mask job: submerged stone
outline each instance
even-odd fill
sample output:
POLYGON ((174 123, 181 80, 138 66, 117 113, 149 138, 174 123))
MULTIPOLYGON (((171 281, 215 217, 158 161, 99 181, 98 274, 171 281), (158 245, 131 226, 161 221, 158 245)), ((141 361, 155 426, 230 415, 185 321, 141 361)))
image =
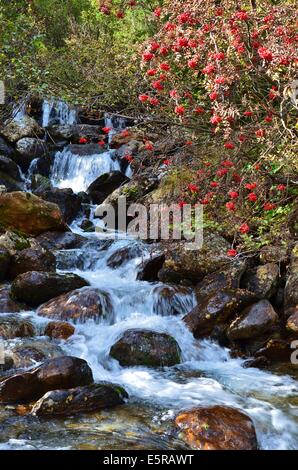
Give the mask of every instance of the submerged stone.
POLYGON ((109 383, 102 382, 83 387, 79 387, 66 390, 56 390, 48 392, 36 402, 32 410, 33 415, 50 417, 51 416, 65 416, 111 408, 124 403, 124 400, 128 398, 128 395, 122 387, 109 383))

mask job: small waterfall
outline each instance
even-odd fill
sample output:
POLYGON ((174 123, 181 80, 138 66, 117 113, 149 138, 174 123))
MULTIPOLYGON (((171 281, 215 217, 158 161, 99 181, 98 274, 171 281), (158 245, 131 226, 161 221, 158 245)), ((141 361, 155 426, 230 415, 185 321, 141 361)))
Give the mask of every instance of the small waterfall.
POLYGON ((118 116, 112 115, 108 113, 105 113, 104 116, 105 123, 105 127, 111 128, 108 138, 109 143, 111 142, 113 135, 117 133, 117 132, 121 132, 122 130, 126 129, 127 125, 127 121, 125 118, 118 116))
POLYGON ((68 148, 66 148, 62 151, 56 153, 51 175, 52 184, 59 188, 71 188, 76 193, 87 190, 88 186, 101 175, 113 171, 120 171, 120 164, 113 156, 115 152, 113 150, 101 153, 97 153, 88 155, 81 155, 75 154, 68 148))
POLYGON ((42 127, 47 127, 51 124, 58 124, 60 125, 67 124, 71 125, 77 123, 77 112, 74 108, 70 108, 68 104, 63 101, 59 100, 44 100, 42 108, 42 127))
MULTIPOLYGON (((105 152, 94 152, 94 145, 89 155, 84 152, 84 156, 73 152, 68 146, 62 151, 56 153, 52 169, 51 176, 52 184, 59 188, 71 188, 76 193, 87 190, 88 186, 100 176, 105 173, 113 171, 121 171, 120 163, 115 156, 116 150, 108 150, 105 152)), ((105 126, 111 128, 109 135, 109 144, 114 134, 126 128, 126 121, 124 118, 105 114, 105 126)), ((126 174, 129 178, 132 174, 130 166, 127 167, 126 174)), ((84 150, 88 148, 88 146, 84 146, 84 150)))
POLYGON ((20 102, 22 103, 17 103, 14 107, 12 113, 12 119, 15 121, 21 122, 26 115, 26 102, 20 102))

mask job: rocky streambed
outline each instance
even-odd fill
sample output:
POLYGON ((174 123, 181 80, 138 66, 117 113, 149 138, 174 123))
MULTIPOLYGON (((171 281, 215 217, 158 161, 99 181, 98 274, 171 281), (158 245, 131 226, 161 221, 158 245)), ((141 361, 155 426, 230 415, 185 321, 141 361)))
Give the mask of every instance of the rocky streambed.
POLYGON ((156 200, 163 171, 142 167, 145 156, 147 135, 124 122, 107 116, 105 121, 94 125, 77 122, 77 113, 58 102, 45 102, 39 115, 30 116, 23 110, 2 127, 0 142, 0 282, 0 332, 3 348, 0 381, 0 449, 198 449, 296 449, 298 445, 298 405, 297 366, 291 362, 293 341, 297 338, 297 245, 293 244, 283 251, 271 246, 262 250, 258 259, 228 259, 226 254, 229 243, 217 233, 206 232, 202 251, 189 252, 182 242, 169 244, 145 243, 118 233, 95 231, 102 221, 94 217, 96 205, 107 201, 115 205, 119 195, 125 194, 129 202, 156 200))

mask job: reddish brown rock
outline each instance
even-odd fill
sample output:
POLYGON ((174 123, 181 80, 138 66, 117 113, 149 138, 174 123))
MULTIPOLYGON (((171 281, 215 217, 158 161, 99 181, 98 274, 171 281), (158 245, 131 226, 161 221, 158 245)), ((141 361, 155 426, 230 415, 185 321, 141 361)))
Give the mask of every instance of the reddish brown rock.
POLYGON ((111 148, 118 148, 125 144, 127 144, 131 141, 139 141, 139 142, 143 141, 144 137, 143 132, 135 129, 130 129, 126 131, 118 133, 114 135, 113 136, 111 142, 111 148))
POLYGON ((227 331, 228 337, 232 340, 239 340, 255 338, 271 331, 272 331, 278 322, 278 316, 274 309, 268 300, 261 300, 244 310, 230 325, 227 331))
POLYGON ((288 318, 286 325, 286 327, 290 334, 294 337, 298 337, 298 311, 294 313, 288 318))
POLYGON ((109 294, 94 288, 85 288, 83 289, 75 290, 55 298, 40 306, 37 312, 39 315, 63 321, 71 320, 75 322, 84 322, 90 319, 96 321, 112 312, 113 308, 109 294))
POLYGON ((227 320, 233 319, 236 314, 241 312, 245 307, 254 303, 257 299, 254 293, 241 289, 225 289, 209 296, 201 303, 196 306, 191 312, 186 315, 183 319, 193 333, 195 337, 204 337, 210 335, 217 326, 226 324, 227 320))
POLYGON ((11 263, 9 267, 8 274, 9 278, 13 280, 20 274, 30 271, 56 271, 56 258, 50 251, 46 250, 41 247, 37 247, 35 248, 30 248, 22 250, 16 253, 12 258, 11 263))
POLYGON ((93 383, 93 379, 92 372, 86 361, 75 357, 67 356, 60 357, 48 360, 41 365, 27 372, 19 373, 9 377, 0 383, 0 402, 5 403, 25 402, 42 397, 45 393, 51 390, 63 389, 67 389, 79 386, 84 386, 93 383))
POLYGON ((0 247, 0 281, 2 281, 6 278, 9 267, 11 260, 10 254, 8 250, 5 247, 1 246, 0 247))
POLYGON ((60 274, 53 272, 46 272, 30 271, 17 276, 13 283, 12 282, 11 292, 14 298, 33 306, 39 305, 55 297, 71 291, 88 285, 88 282, 76 274, 60 274))
POLYGON ((177 416, 175 421, 180 431, 181 437, 187 444, 196 449, 203 450, 257 450, 257 441, 255 429, 251 418, 243 412, 237 409, 225 406, 212 406, 204 408, 196 408, 188 411, 182 412, 177 416))
POLYGON ((10 315, 0 315, 0 336, 4 339, 13 339, 11 338, 34 336, 35 334, 35 329, 33 325, 30 321, 16 315, 8 314, 10 315))
POLYGON ((74 334, 75 330, 75 328, 70 324, 66 322, 60 322, 56 321, 58 322, 50 322, 46 327, 45 331, 45 335, 46 335, 54 339, 62 339, 66 340, 67 339, 74 334))
POLYGON ((26 306, 13 300, 10 295, 10 286, 8 285, 2 285, 4 286, 0 286, 0 313, 17 313, 22 311, 23 310, 30 310, 30 307, 26 307, 26 306))
POLYGON ((285 362, 290 363, 291 355, 293 351, 291 348, 291 341, 282 339, 270 339, 266 344, 255 353, 255 357, 264 357, 269 361, 274 363, 277 362, 285 362))
POLYGON ((32 415, 43 416, 65 416, 82 413, 111 408, 124 403, 124 400, 128 398, 128 395, 124 389, 120 386, 104 382, 66 390, 56 390, 48 392, 36 402, 32 410, 32 415))

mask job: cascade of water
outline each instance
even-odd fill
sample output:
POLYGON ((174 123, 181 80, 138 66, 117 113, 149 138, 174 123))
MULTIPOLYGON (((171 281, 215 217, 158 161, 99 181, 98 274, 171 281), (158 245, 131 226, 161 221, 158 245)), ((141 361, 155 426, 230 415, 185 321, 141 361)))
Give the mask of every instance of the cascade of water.
POLYGON ((74 192, 86 191, 89 185, 98 177, 102 174, 114 171, 120 171, 120 166, 118 160, 114 158, 114 151, 110 151, 81 156, 72 152, 69 148, 66 148, 62 151, 56 153, 51 175, 51 179, 54 186, 61 188, 72 188, 74 192))
POLYGON ((59 100, 44 100, 42 107, 42 127, 46 127, 52 124, 58 124, 60 125, 67 124, 71 125, 77 123, 77 111, 73 108, 69 107, 69 105, 63 101, 59 100))
MULTIPOLYGON (((297 396, 298 390, 297 382, 288 376, 281 377, 254 368, 248 369, 243 367, 244 360, 232 358, 228 350, 209 340, 196 341, 182 320, 183 315, 194 306, 195 300, 192 294, 176 294, 175 309, 178 315, 173 316, 165 298, 158 302, 158 293, 166 286, 135 280, 141 260, 139 256, 124 262, 116 269, 109 268, 107 262, 116 251, 140 242, 125 239, 112 243, 106 250, 96 249, 96 240, 100 240, 101 235, 89 234, 89 246, 68 253, 68 267, 66 272, 74 272, 85 278, 91 285, 107 292, 112 300, 113 310, 110 321, 102 320, 97 326, 91 321, 76 326, 76 334, 64 347, 66 353, 85 358, 92 368, 95 380, 106 380, 122 384, 134 398, 152 404, 164 410, 164 420, 172 418, 176 411, 190 406, 224 404, 243 409, 253 418, 257 429, 260 446, 264 449, 274 449, 295 448, 298 438, 298 430, 295 424, 295 409, 285 406, 286 401, 297 396), (122 367, 109 356, 110 348, 127 329, 137 328, 167 333, 174 337, 182 350, 182 364, 172 369, 160 370, 150 369, 145 366, 133 367, 122 367)), ((143 251, 143 258, 149 257, 147 246, 141 244, 143 251)))
POLYGON ((20 102, 22 103, 17 103, 14 107, 12 113, 12 117, 14 121, 16 121, 21 122, 26 115, 26 103, 24 102, 20 102))
MULTIPOLYGON (((150 409, 150 421, 166 422, 172 419, 176 412, 180 409, 202 405, 224 404, 242 409, 252 417, 256 426, 259 444, 262 449, 296 449, 298 440, 297 411, 298 386, 296 381, 288 376, 281 376, 254 368, 243 368, 243 359, 232 358, 228 350, 209 340, 196 341, 181 318, 195 305, 195 298, 192 292, 175 290, 158 282, 152 283, 136 280, 141 261, 149 257, 149 247, 141 242, 125 238, 116 241, 108 239, 106 234, 93 233, 87 234, 80 229, 78 220, 72 227, 74 231, 87 238, 84 247, 70 250, 61 250, 56 253, 59 272, 73 272, 85 278, 92 288, 97 288, 109 295, 112 310, 109 318, 102 319, 97 325, 91 319, 85 323, 75 325, 75 334, 60 345, 64 353, 85 359, 92 368, 95 381, 105 380, 123 385, 130 395, 132 402, 150 409), (144 366, 132 367, 123 367, 109 355, 112 346, 124 332, 131 328, 148 329, 169 334, 175 338, 182 350, 182 363, 174 367, 155 369, 144 366), (121 264, 114 269, 110 267, 109 260, 120 249, 134 254, 123 259, 121 264), (161 297, 164 287, 175 294, 161 297), (135 250, 136 244, 140 250, 135 250)), ((113 151, 89 155, 78 155, 66 148, 56 154, 52 174, 52 182, 60 188, 72 187, 75 192, 86 190, 90 183, 102 173, 120 169, 113 151)), ((60 423, 55 421, 56 432, 59 436, 54 440, 47 431, 41 435, 39 428, 35 445, 39 448, 61 448, 59 432, 65 432, 64 444, 72 446, 71 431, 67 433, 65 424, 62 418, 60 423)), ((96 433, 102 438, 97 420, 91 415, 84 423, 84 432, 96 433)), ((1 448, 31 448, 32 442, 25 439, 4 443, 1 448)), ((105 124, 114 131, 115 121, 108 115, 105 124)), ((47 321, 32 312, 32 319, 38 324, 47 321)), ((144 426, 144 415, 139 418, 140 426, 144 426)), ((73 416, 72 426, 79 424, 73 416)), ((108 446, 112 448, 110 431, 108 446)), ((125 125, 118 121, 117 126, 125 125)))
MULTIPOLYGON (((120 171, 120 164, 115 155, 116 151, 112 150, 84 155, 75 154, 67 147, 62 151, 56 152, 51 174, 52 184, 57 187, 62 188, 72 188, 74 192, 85 191, 92 182, 101 175, 113 171, 120 171)), ((125 128, 125 118, 119 118, 115 119, 112 115, 105 114, 105 126, 111 128, 109 135, 109 142, 115 133, 125 128)), ((126 171, 127 177, 131 177, 132 173, 129 165, 126 171)))
POLYGON ((125 118, 119 116, 115 116, 108 113, 105 113, 104 118, 105 122, 105 126, 111 129, 108 136, 108 141, 110 145, 110 143, 114 134, 123 130, 126 128, 126 124, 127 122, 125 118))

